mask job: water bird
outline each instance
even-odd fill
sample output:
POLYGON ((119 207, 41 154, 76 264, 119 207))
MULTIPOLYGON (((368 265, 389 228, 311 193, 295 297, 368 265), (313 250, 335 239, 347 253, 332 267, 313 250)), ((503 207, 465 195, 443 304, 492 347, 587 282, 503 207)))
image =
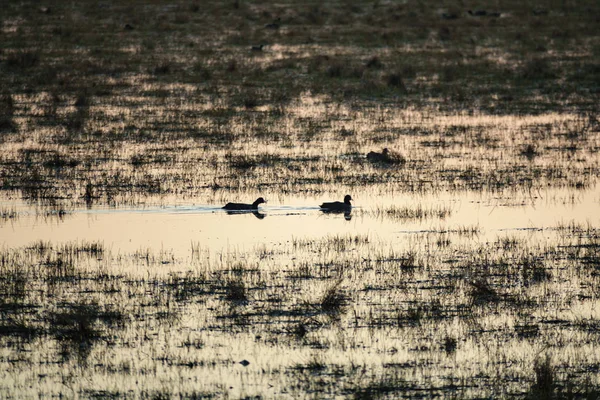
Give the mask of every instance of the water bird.
POLYGON ((372 162, 384 162, 388 161, 389 157, 389 150, 388 148, 384 148, 381 153, 373 151, 370 151, 367 155, 367 159, 372 162))
POLYGON ((253 45, 251 48, 252 51, 257 52, 261 52, 263 50, 264 44, 261 44, 257 45, 253 45))
POLYGON ((257 210, 259 205, 267 202, 262 198, 264 197, 259 197, 259 198, 252 203, 253 204, 239 203, 234 203, 230 202, 225 205, 222 209, 233 211, 253 210, 257 210))
POLYGON ((403 164, 406 162, 406 158, 401 154, 395 151, 391 151, 387 148, 383 148, 382 152, 371 151, 366 155, 367 160, 373 163, 392 164, 403 164))
POLYGON ((346 195, 343 202, 336 201, 334 202, 323 202, 320 206, 323 211, 332 212, 341 212, 350 211, 352 207, 351 202, 352 199, 350 195, 346 195))

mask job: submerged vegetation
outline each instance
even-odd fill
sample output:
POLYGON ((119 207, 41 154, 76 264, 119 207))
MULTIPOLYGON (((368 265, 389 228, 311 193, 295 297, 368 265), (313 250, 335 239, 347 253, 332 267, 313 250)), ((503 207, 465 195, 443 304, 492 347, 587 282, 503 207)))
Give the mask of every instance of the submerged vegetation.
POLYGON ((223 398, 387 398, 410 397, 493 398, 598 398, 600 237, 597 197, 586 204, 588 220, 550 221, 531 227, 523 214, 510 230, 492 230, 479 221, 448 222, 483 203, 516 210, 559 203, 576 209, 597 190, 600 173, 600 42, 597 1, 532 4, 520 2, 334 2, 185 1, 24 1, 3 3, 0 19, 0 227, 3 236, 0 245, 0 397, 223 398), (203 219, 187 234, 153 226, 159 235, 179 237, 191 251, 147 247, 151 229, 128 241, 141 245, 130 252, 110 242, 131 221, 116 218, 100 238, 87 236, 86 226, 106 222, 96 211, 108 208, 205 203, 219 208, 227 201, 265 196, 275 205, 310 204, 351 193, 356 209, 343 216, 288 208, 269 226, 270 212, 222 216, 251 223, 252 247, 229 245, 229 238, 248 226, 242 222, 205 242, 203 219), (67 240, 53 229, 74 219, 78 240, 67 240), (350 227, 342 233, 320 232, 315 221, 350 227), (27 227, 26 244, 10 246, 12 235, 27 227), (265 229, 277 230, 277 240, 264 240, 265 229), (297 214, 308 221, 300 230, 293 220, 297 214))
MULTIPOLYGON (((496 243, 451 244, 431 254, 426 236, 436 236, 435 232, 425 233, 412 250, 402 254, 386 254, 383 250, 389 242, 361 237, 326 237, 321 240, 291 243, 266 256, 263 247, 250 251, 194 256, 154 269, 138 270, 139 252, 112 254, 99 243, 67 243, 58 248, 47 242, 37 242, 25 247, 3 250, 0 256, 0 312, 2 316, 0 343, 11 358, 2 360, 4 373, 1 390, 5 395, 41 375, 48 385, 33 387, 35 393, 58 396, 63 372, 78 365, 85 379, 72 388, 78 393, 118 390, 110 385, 95 383, 98 376, 110 376, 109 381, 124 382, 127 391, 165 390, 169 395, 187 397, 191 392, 214 396, 251 396, 291 389, 297 394, 310 391, 324 397, 384 392, 395 397, 426 392, 447 396, 449 389, 467 398, 484 396, 550 398, 556 394, 575 393, 577 397, 597 393, 597 359, 589 349, 597 339, 595 307, 600 264, 598 235, 581 236, 559 227, 556 238, 540 243, 524 237, 500 237, 496 243), (221 378, 236 383, 237 370, 243 366, 249 379, 256 382, 268 375, 269 385, 228 384, 228 390, 219 385, 221 378), (179 378, 200 373, 206 378, 179 386, 179 378), (340 240, 363 251, 330 246, 340 240), (461 379, 445 375, 450 367, 461 379), (303 262, 289 265, 291 255, 303 262), (456 379, 450 389, 445 379, 456 379)), ((148 250, 147 259, 165 258, 148 250)))

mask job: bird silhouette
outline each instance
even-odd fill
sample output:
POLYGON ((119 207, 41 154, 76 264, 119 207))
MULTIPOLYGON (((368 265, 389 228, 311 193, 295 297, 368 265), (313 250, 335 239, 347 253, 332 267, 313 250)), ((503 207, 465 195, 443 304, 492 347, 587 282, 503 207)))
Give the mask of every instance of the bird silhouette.
POLYGON ((259 205, 267 202, 261 197, 260 197, 251 204, 241 203, 234 203, 230 202, 225 205, 222 209, 232 211, 255 210, 257 210, 259 205))

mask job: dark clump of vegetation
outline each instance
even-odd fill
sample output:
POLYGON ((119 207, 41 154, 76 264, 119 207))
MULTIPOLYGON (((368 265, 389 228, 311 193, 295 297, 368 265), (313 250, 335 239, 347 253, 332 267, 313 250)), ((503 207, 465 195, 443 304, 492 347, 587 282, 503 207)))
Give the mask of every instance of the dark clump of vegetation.
POLYGON ((266 167, 271 166, 281 161, 281 158, 277 155, 265 153, 264 154, 252 155, 228 155, 227 157, 229 161, 230 166, 237 169, 242 169, 242 170, 254 168, 262 166, 266 167))
POLYGON ((405 91, 407 90, 406 86, 402 77, 402 73, 392 73, 388 75, 387 74, 386 83, 387 85, 392 88, 398 89, 404 92, 405 91))
POLYGON ((394 397, 402 393, 406 393, 411 389, 411 385, 401 378, 393 376, 395 377, 386 377, 378 381, 373 382, 363 387, 359 387, 354 389, 349 389, 348 392, 352 394, 352 398, 358 400, 366 400, 382 398, 386 398, 391 395, 394 397))
POLYGON ((450 336, 446 336, 444 339, 442 347, 444 351, 448 354, 454 353, 456 350, 457 346, 457 342, 456 338, 450 336))
POLYGON ((50 158, 43 162, 43 166, 47 168, 60 168, 69 167, 73 168, 79 165, 80 161, 76 159, 72 159, 58 153, 54 153, 50 158))
POLYGON ((384 67, 384 65, 381 61, 377 56, 373 56, 367 61, 365 65, 367 68, 376 69, 380 69, 384 67))
POLYGON ((12 118, 4 114, 0 116, 0 132, 14 132, 18 129, 12 118))
POLYGON ((329 287, 322 296, 320 302, 320 306, 323 311, 327 313, 333 314, 337 314, 342 312, 347 305, 348 301, 347 296, 343 292, 341 288, 341 281, 337 281, 337 282, 329 287))
POLYGON ((225 298, 230 301, 235 302, 240 302, 240 303, 248 301, 248 295, 245 283, 240 279, 232 279, 227 282, 225 289, 226 291, 225 298))
POLYGON ((93 329, 93 321, 97 321, 105 325, 113 328, 117 327, 122 328, 127 319, 120 311, 111 309, 104 309, 95 302, 87 302, 69 305, 65 311, 52 314, 51 320, 60 326, 66 327, 68 331, 73 331, 77 337, 85 337, 80 335, 81 332, 90 337, 98 337, 98 332, 93 329))
POLYGON ((496 290, 492 287, 486 279, 478 279, 470 282, 471 288, 470 293, 473 303, 478 305, 485 304, 489 302, 496 302, 501 299, 499 295, 496 290))
POLYGON ((530 144, 529 144, 525 146, 526 147, 522 150, 521 154, 529 159, 532 159, 540 154, 538 152, 537 150, 537 146, 530 144))
POLYGON ((154 66, 153 73, 156 75, 166 75, 170 73, 172 68, 170 64, 168 63, 163 63, 159 65, 155 67, 154 66))
POLYGON ((123 326, 125 319, 123 315, 119 312, 111 311, 102 311, 98 304, 92 303, 82 303, 80 304, 72 304, 64 306, 64 310, 51 313, 48 317, 49 327, 49 333, 55 337, 63 346, 63 355, 67 358, 74 353, 87 357, 93 344, 104 337, 105 331, 98 326, 98 322, 110 327, 116 327, 123 326))
POLYGON ((36 51, 18 51, 11 54, 6 58, 5 62, 9 69, 18 71, 22 70, 29 69, 37 65, 40 61, 40 54, 36 51))
POLYGON ((553 399, 556 388, 556 378, 555 369, 552 363, 550 355, 546 355, 546 357, 536 359, 534 365, 535 381, 533 385, 530 387, 529 398, 534 399, 539 399, 543 400, 548 399, 553 399))
POLYGON ((18 129, 13 119, 14 110, 15 108, 13 98, 10 94, 6 94, 1 96, 0 97, 0 132, 14 132, 18 129))
POLYGON ((541 58, 536 58, 527 62, 522 68, 521 75, 524 79, 533 80, 538 80, 551 79, 556 78, 556 75, 552 68, 550 63, 547 59, 541 58))

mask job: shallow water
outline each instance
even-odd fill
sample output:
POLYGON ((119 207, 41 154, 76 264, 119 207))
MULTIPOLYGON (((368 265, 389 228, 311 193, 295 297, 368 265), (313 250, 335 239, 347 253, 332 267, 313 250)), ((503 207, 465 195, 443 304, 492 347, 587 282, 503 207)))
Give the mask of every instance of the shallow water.
POLYGON ((561 224, 571 223, 597 225, 600 221, 600 188, 588 190, 554 189, 528 194, 447 193, 436 196, 363 197, 356 201, 351 215, 325 214, 316 205, 321 200, 309 198, 289 198, 286 205, 270 203, 261 207, 257 213, 246 212, 229 214, 218 206, 198 204, 141 208, 100 208, 71 210, 61 218, 39 218, 34 209, 19 201, 5 201, 1 206, 18 210, 18 217, 4 222, 0 226, 0 235, 3 246, 12 247, 24 246, 36 241, 52 241, 56 243, 75 241, 99 241, 114 252, 130 252, 142 249, 163 249, 171 251, 178 257, 190 255, 191 243, 212 251, 232 249, 249 249, 257 245, 276 245, 298 239, 314 239, 331 235, 350 234, 371 235, 387 241, 391 240, 400 247, 415 234, 450 232, 467 228, 476 230, 473 240, 482 242, 491 241, 500 235, 537 232, 541 235, 561 224), (420 218, 395 218, 375 210, 393 206, 414 209, 421 207, 426 210, 444 207, 449 211, 447 217, 431 216, 420 218))
POLYGON ((386 385, 415 395, 425 390, 444 395, 455 390, 464 398, 521 394, 540 352, 550 348, 556 364, 570 370, 583 364, 582 377, 598 362, 598 352, 589 345, 597 319, 596 278, 592 273, 597 258, 595 238, 574 239, 569 225, 593 233, 600 222, 600 192, 597 187, 589 190, 551 189, 534 193, 448 192, 436 195, 377 196, 362 192, 350 214, 324 214, 316 205, 323 199, 294 197, 275 199, 254 213, 227 214, 219 205, 195 203, 159 207, 73 209, 63 214, 33 207, 19 200, 6 200, 0 205, 17 216, 1 220, 0 231, 2 260, 9 260, 5 273, 12 278, 0 282, 12 301, 36 304, 40 292, 47 299, 32 309, 20 307, 23 325, 9 323, 3 328, 17 337, 22 329, 36 329, 23 341, 27 352, 16 351, 8 341, 2 348, 7 361, 21 356, 18 362, 8 362, 0 378, 19 388, 33 397, 38 394, 57 395, 63 392, 64 364, 82 376, 68 388, 75 393, 138 391, 216 394, 229 397, 264 396, 292 399, 317 389, 323 380, 340 394, 355 391, 357 378, 363 387, 386 385), (87 332, 91 340, 60 325, 53 329, 55 314, 86 327, 77 310, 97 310, 90 321, 103 330, 87 332), (323 301, 330 290, 342 296, 344 305, 327 312, 323 301), (124 329, 101 322, 112 312, 124 317, 124 329), (477 294, 475 282, 485 282, 499 297, 477 294), (243 282, 243 300, 230 297, 232 282, 243 282), (424 211, 420 218, 387 211, 400 209, 424 211), (85 243, 102 243, 102 252, 86 250, 85 243), (61 369, 46 361, 59 356, 63 357, 61 369), (18 291, 20 280, 28 290, 18 291), (456 342, 444 351, 448 339, 456 342))
POLYGON ((324 213, 316 206, 323 198, 283 197, 260 208, 258 217, 254 213, 228 214, 217 205, 203 203, 157 207, 72 209, 63 214, 41 210, 16 200, 4 201, 2 209, 15 211, 16 217, 1 220, 0 231, 2 256, 9 266, 2 290, 25 304, 36 304, 40 292, 47 299, 33 309, 22 308, 23 325, 9 323, 4 329, 17 335, 20 329, 34 329, 24 343, 27 353, 16 351, 8 341, 2 349, 7 359, 29 357, 9 364, 0 379, 10 380, 12 387, 31 388, 29 394, 59 395, 63 390, 65 364, 83 377, 69 387, 75 393, 138 391, 209 394, 227 397, 264 396, 294 398, 317 389, 323 380, 341 395, 355 390, 357 378, 363 387, 391 384, 395 391, 404 390, 404 381, 415 396, 423 390, 445 395, 455 389, 464 398, 522 394, 541 351, 550 347, 556 364, 570 370, 583 364, 582 377, 597 363, 598 354, 589 344, 597 318, 596 279, 592 273, 596 261, 596 239, 577 239, 567 226, 590 227, 589 235, 600 224, 598 187, 589 190, 551 189, 534 193, 447 192, 436 195, 379 196, 361 192, 350 215, 324 213), (99 310, 89 318, 99 330, 81 347, 79 334, 52 322, 59 316, 75 322, 81 310, 99 310), (328 312, 323 301, 331 290, 343 299, 343 305, 328 312), (124 328, 113 327, 101 321, 113 312, 124 317, 124 328), (232 282, 243 282, 243 300, 230 297, 232 282), (497 297, 476 294, 477 282, 486 282, 497 297), (388 210, 424 210, 421 217, 406 217, 388 210), (86 251, 85 243, 101 242, 102 252, 86 251), (59 356, 63 357, 61 368, 45 361, 59 356), (18 291, 18 280, 26 282, 27 291, 18 291), (456 342, 444 351, 448 339, 456 342), (289 389, 300 381, 306 386, 289 389))

